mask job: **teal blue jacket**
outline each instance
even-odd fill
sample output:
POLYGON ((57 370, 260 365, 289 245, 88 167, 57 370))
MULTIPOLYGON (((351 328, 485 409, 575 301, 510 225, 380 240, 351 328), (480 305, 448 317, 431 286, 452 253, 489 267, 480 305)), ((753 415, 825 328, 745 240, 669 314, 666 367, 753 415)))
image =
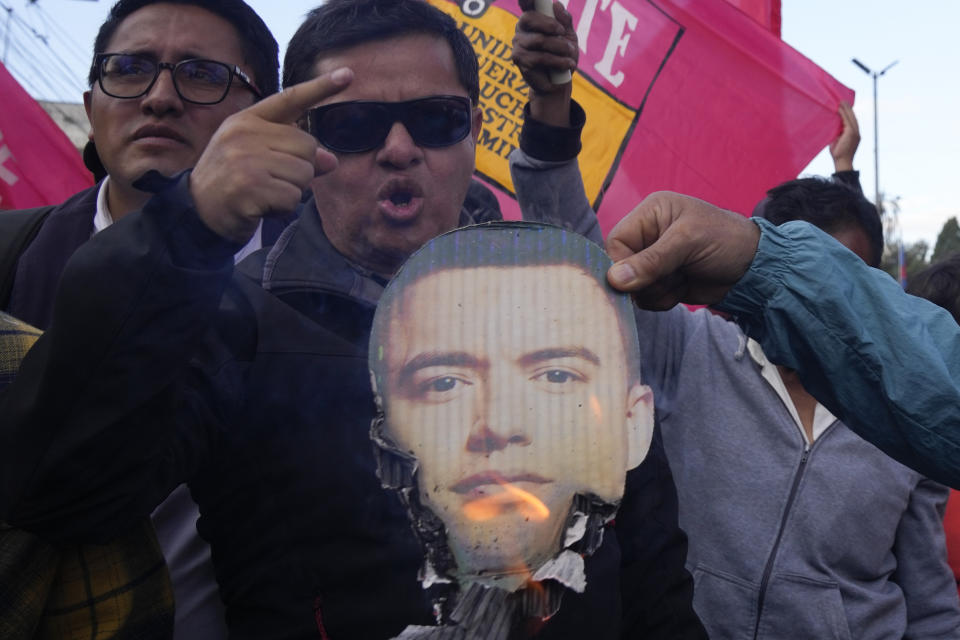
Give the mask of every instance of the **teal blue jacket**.
MULTIPOLYGON (((960 489, 960 329, 949 313, 928 301, 906 294, 888 274, 870 267, 827 234, 807 222, 792 222, 776 227, 764 220, 753 218, 763 231, 757 253, 748 272, 715 308, 735 315, 746 333, 759 342, 770 361, 799 370, 804 387, 851 429, 898 461, 944 484, 960 489)), ((599 223, 585 195, 576 162, 544 162, 515 154, 510 165, 519 200, 530 216, 580 233, 601 243, 599 223), (540 172, 536 181, 527 178, 532 172, 540 172)))
MULTIPOLYGON (((665 313, 637 312, 644 382, 653 387, 665 443, 678 487, 681 525, 690 536, 688 566, 695 578, 695 606, 712 638, 859 637, 956 638, 960 620, 956 590, 945 561, 941 518, 947 490, 898 464, 836 422, 809 448, 801 447, 802 437, 776 397, 756 372, 742 333, 731 324, 704 312, 693 313, 677 308, 665 313)), ((960 402, 939 398, 956 391, 955 377, 942 368, 946 353, 936 346, 952 342, 953 363, 960 363, 956 326, 951 316, 922 300, 905 295, 888 275, 869 267, 834 239, 805 222, 776 227, 757 219, 763 233, 751 268, 718 307, 734 314, 749 334, 760 341, 769 360, 800 370, 804 385, 836 416, 868 438, 896 437, 885 452, 925 472, 945 471, 957 457, 942 456, 937 442, 918 452, 909 441, 918 424, 950 435, 960 402), (941 386, 926 403, 912 387, 918 371, 937 371, 943 372, 924 381, 926 394, 941 386), (937 330, 920 329, 928 322, 937 330)), ((510 165, 524 211, 601 241, 597 219, 585 197, 575 163, 555 163, 534 182, 525 174, 546 168, 543 163, 515 154, 510 165)))
POLYGON ((925 300, 906 294, 888 274, 872 268, 821 230, 805 222, 792 222, 776 227, 764 220, 754 219, 762 231, 758 251, 747 273, 716 307, 733 315, 747 334, 759 342, 770 361, 798 370, 804 387, 846 425, 898 461, 944 484, 960 488, 960 328, 948 312, 925 300))

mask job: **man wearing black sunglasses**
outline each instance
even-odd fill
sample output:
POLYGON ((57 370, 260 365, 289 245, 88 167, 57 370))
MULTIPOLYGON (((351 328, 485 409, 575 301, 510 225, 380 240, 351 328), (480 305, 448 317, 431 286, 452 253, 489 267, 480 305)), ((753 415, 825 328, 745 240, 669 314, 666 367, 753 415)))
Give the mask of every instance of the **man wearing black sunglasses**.
MULTIPOLYGON (((309 14, 286 50, 283 91, 225 120, 190 174, 173 181, 147 180, 158 194, 111 238, 98 239, 101 251, 81 250, 66 280, 97 278, 82 292, 67 281, 59 298, 57 317, 0 403, 15 436, 35 443, 13 468, 0 463, 0 518, 65 535, 109 531, 153 507, 176 484, 186 479, 204 514, 197 527, 210 543, 233 637, 390 638, 410 625, 435 625, 438 614, 417 580, 423 554, 401 502, 379 483, 369 435, 375 408, 366 363, 374 306, 387 280, 413 251, 438 234, 474 220, 463 205, 471 180, 480 126, 478 64, 471 45, 454 20, 422 0, 329 0, 309 14), (251 236, 263 217, 297 208, 306 187, 312 196, 272 249, 256 253, 234 270, 229 256, 251 236), (57 373, 61 403, 46 404, 30 376, 40 369, 57 373), (51 415, 77 435, 68 442, 45 440, 45 428, 28 433, 28 424, 47 423, 51 415), (86 307, 102 299, 107 310, 93 319, 86 307), (69 356, 56 346, 69 343, 80 349, 69 356), (105 397, 104 389, 122 389, 119 400, 105 397)), ((571 596, 537 637, 703 637, 690 605, 691 582, 683 570, 683 538, 676 526, 675 494, 658 440, 628 491, 620 528, 610 529, 585 571, 592 590, 571 596)), ((521 147, 536 157, 558 130, 582 127, 582 109, 570 107, 570 85, 534 91, 521 147)), ((517 45, 545 55, 524 69, 525 75, 576 66, 577 48, 571 16, 556 2, 557 21, 530 21, 541 37, 517 45)))
MULTIPOLYGON (((0 308, 41 329, 49 328, 53 313, 54 294, 67 261, 92 236, 144 205, 151 194, 134 186, 138 178, 152 170, 169 177, 194 166, 214 132, 227 117, 278 91, 278 46, 266 26, 251 8, 239 0, 180 0, 174 3, 155 0, 122 0, 116 3, 98 33, 89 74, 90 89, 83 96, 91 130, 86 159, 108 175, 97 184, 57 206, 42 209, 32 216, 45 215, 30 245, 15 247, 20 256, 13 256, 9 300, 0 292, 0 308)), ((154 524, 169 567, 176 598, 176 638, 215 638, 225 636, 223 613, 209 559, 209 547, 196 535, 197 508, 182 485, 154 512, 154 524)), ((283 219, 270 219, 239 254, 271 244, 285 225, 283 219)), ((65 538, 54 533, 49 536, 59 541, 65 538)))

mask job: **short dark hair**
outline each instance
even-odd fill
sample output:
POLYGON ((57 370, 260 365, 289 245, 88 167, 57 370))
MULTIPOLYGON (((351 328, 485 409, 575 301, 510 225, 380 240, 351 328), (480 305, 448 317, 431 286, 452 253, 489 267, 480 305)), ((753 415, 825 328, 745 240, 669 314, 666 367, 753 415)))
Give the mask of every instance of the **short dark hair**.
POLYGON ((487 267, 513 268, 517 267, 574 266, 594 280, 607 297, 616 314, 626 356, 626 362, 630 385, 640 377, 639 346, 632 302, 628 295, 614 290, 607 281, 606 274, 612 263, 602 248, 579 234, 551 225, 539 223, 502 221, 464 227, 443 234, 429 241, 406 262, 390 282, 379 301, 370 340, 370 365, 378 394, 382 394, 386 384, 381 357, 389 339, 389 326, 393 313, 406 289, 424 277, 449 269, 471 269, 487 267))
POLYGON ((910 278, 906 289, 907 293, 924 298, 945 309, 950 312, 959 325, 960 323, 960 254, 955 254, 928 267, 910 278))
POLYGON ((197 6, 226 20, 235 28, 239 37, 244 63, 249 66, 253 74, 253 81, 263 97, 276 93, 279 87, 279 51, 277 42, 259 15, 242 0, 119 0, 111 9, 107 19, 101 26, 94 42, 94 54, 89 73, 88 80, 91 87, 97 82, 98 74, 96 63, 97 54, 104 53, 119 25, 131 14, 140 9, 154 4, 165 3, 197 6))
POLYGON ((423 34, 433 35, 445 39, 451 48, 456 66, 459 80, 475 105, 479 99, 479 75, 477 57, 469 41, 451 17, 423 0, 330 0, 311 11, 290 41, 284 59, 283 86, 288 87, 310 79, 314 75, 313 67, 323 54, 344 49, 365 43, 404 35, 423 34))
POLYGON ((874 267, 879 267, 884 247, 882 224, 876 207, 865 198, 862 193, 844 184, 820 177, 809 177, 791 180, 769 190, 767 198, 755 209, 754 216, 761 217, 777 225, 796 220, 806 221, 831 234, 858 226, 866 235, 870 244, 872 259, 867 263, 874 267))

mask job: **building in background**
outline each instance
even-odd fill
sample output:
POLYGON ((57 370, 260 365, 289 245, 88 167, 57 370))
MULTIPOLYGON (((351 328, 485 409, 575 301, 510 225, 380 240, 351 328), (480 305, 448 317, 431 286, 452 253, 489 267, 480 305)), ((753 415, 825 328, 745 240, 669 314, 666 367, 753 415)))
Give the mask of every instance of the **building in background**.
POLYGON ((83 148, 88 140, 89 126, 83 103, 52 102, 48 101, 38 101, 41 106, 67 136, 78 152, 82 153, 83 148))

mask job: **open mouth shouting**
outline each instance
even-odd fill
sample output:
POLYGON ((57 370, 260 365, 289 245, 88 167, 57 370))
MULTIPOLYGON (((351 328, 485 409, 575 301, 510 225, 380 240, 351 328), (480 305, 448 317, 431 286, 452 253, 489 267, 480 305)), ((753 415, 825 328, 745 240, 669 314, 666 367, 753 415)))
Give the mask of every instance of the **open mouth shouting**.
POLYGON ((412 180, 404 178, 396 178, 389 181, 381 188, 377 195, 378 205, 381 212, 386 218, 399 222, 406 222, 417 217, 423 205, 423 193, 419 184, 412 180))

